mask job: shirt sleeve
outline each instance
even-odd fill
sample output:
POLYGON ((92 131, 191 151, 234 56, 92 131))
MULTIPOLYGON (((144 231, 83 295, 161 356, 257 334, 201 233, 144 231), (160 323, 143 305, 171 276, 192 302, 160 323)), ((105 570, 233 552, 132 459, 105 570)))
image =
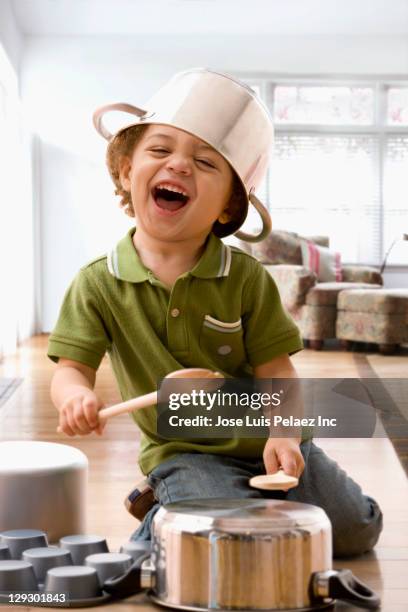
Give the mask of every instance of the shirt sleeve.
POLYGON ((298 328, 282 305, 278 289, 274 280, 261 264, 257 263, 246 286, 243 303, 244 308, 243 317, 243 324, 245 336, 245 345, 249 361, 253 367, 265 363, 274 358, 283 354, 293 354, 302 349, 303 345, 298 328))
POLYGON ((97 288, 95 280, 91 276, 88 268, 84 268, 78 273, 65 295, 56 325, 50 336, 48 346, 48 357, 57 363, 60 358, 71 359, 97 369, 106 351, 111 343, 106 323, 103 300, 97 288))

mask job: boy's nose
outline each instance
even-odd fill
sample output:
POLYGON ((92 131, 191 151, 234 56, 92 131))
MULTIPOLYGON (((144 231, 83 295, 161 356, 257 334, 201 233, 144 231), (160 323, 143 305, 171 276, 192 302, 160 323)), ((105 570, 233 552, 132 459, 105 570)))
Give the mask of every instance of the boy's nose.
POLYGON ((191 173, 191 164, 190 160, 186 157, 182 155, 174 155, 168 159, 167 168, 177 173, 185 174, 187 175, 191 173))

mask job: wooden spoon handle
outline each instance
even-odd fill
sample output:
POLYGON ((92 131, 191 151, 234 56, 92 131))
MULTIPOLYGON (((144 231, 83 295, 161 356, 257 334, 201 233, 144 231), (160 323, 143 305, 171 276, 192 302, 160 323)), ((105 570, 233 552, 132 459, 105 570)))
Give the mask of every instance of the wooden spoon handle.
POLYGON ((125 413, 130 413, 136 410, 141 409, 146 407, 157 403, 157 391, 155 391, 136 398, 135 398, 101 409, 98 413, 98 418, 104 420, 117 415, 125 413))
MULTIPOLYGON (((158 398, 157 390, 145 395, 104 408, 98 412, 99 419, 103 421, 114 416, 125 413, 130 413, 136 410, 144 408, 152 405, 157 404, 158 398)), ((200 368, 179 369, 165 376, 170 379, 177 378, 181 378, 186 379, 191 378, 202 379, 200 378, 219 379, 217 387, 221 384, 224 377, 219 372, 215 372, 207 369, 200 368)), ((59 433, 63 433, 60 426, 56 429, 59 433)))

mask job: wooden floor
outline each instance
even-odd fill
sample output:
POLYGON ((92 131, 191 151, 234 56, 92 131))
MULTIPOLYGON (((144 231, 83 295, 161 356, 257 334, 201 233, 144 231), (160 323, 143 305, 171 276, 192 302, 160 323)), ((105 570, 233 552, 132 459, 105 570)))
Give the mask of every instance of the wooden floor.
MULTIPOLYGON (((49 398, 49 385, 54 365, 46 358, 46 336, 37 336, 23 345, 16 356, 10 357, 0 364, 0 377, 23 377, 23 382, 12 396, 0 409, 0 440, 37 440, 62 442, 79 448, 89 457, 90 467, 88 518, 88 532, 107 536, 110 549, 115 550, 125 541, 136 526, 136 521, 123 509, 122 500, 140 474, 137 467, 138 431, 131 425, 128 416, 113 418, 101 439, 95 435, 75 439, 63 437, 56 433, 57 417, 49 398)), ((408 612, 408 489, 407 480, 391 444, 386 438, 370 439, 329 439, 318 441, 328 454, 340 463, 348 473, 362 485, 364 491, 377 499, 383 509, 385 521, 384 531, 374 552, 353 560, 335 563, 335 567, 348 567, 382 596, 383 603, 382 610, 389 612, 408 612)), ((346 353, 332 347, 322 352, 304 351, 294 356, 294 362, 300 374, 305 377, 351 377, 360 375, 359 360, 354 353, 346 353)), ((395 378, 406 377, 408 370, 408 353, 394 356, 369 355, 368 361, 377 376, 395 378)), ((119 396, 107 362, 104 361, 98 374, 97 389, 106 404, 113 403, 119 396)), ((148 602, 144 595, 124 602, 114 604, 109 607, 122 612, 153 610, 154 606, 148 602)), ((354 607, 337 604, 336 610, 358 610, 354 607)))

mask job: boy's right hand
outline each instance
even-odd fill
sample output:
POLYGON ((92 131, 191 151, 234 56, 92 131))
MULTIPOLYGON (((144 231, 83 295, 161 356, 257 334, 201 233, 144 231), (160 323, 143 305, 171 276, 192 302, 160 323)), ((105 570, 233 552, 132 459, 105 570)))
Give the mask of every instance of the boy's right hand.
POLYGON ((59 411, 59 424, 58 431, 62 432, 69 436, 82 435, 86 435, 94 431, 101 436, 106 423, 99 420, 98 415, 98 411, 102 408, 104 404, 92 390, 85 389, 76 393, 67 399, 62 405, 59 411))

